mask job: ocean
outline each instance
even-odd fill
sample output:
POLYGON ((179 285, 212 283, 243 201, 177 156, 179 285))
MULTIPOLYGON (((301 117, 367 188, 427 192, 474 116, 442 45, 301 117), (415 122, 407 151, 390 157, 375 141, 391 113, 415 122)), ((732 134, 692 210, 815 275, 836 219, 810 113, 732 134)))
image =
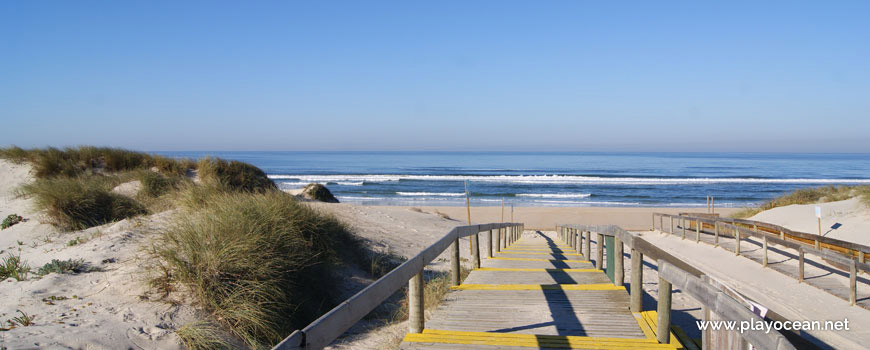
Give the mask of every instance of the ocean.
POLYGON ((681 207, 705 207, 707 195, 714 196, 717 207, 740 207, 754 205, 799 188, 831 185, 870 184, 870 154, 778 154, 750 153, 575 153, 529 152, 154 152, 165 156, 195 159, 209 155, 248 162, 261 168, 283 189, 297 189, 311 182, 324 183, 341 201, 369 205, 464 205, 466 185, 473 205, 500 205, 501 201, 518 206, 613 206, 636 207, 662 206, 681 207))

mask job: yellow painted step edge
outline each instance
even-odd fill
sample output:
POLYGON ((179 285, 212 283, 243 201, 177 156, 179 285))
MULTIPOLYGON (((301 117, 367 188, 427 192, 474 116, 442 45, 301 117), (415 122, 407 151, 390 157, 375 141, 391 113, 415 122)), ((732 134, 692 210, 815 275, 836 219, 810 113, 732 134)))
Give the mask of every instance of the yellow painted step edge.
POLYGON ((625 290, 625 288, 620 286, 615 286, 608 283, 602 283, 600 284, 546 284, 542 285, 528 284, 462 284, 458 286, 451 286, 451 290, 507 290, 511 291, 524 290, 564 290, 568 291, 575 290, 625 290))
POLYGON ((468 336, 491 337, 519 339, 542 340, 542 339, 551 340, 571 340, 582 341, 586 340, 601 341, 622 341, 648 343, 651 342, 655 343, 655 340, 643 338, 628 338, 606 337, 576 336, 543 335, 512 333, 488 332, 457 331, 451 330, 424 329, 423 334, 433 334, 459 336, 468 336))
POLYGON ((527 261, 538 261, 561 262, 571 262, 586 263, 590 263, 590 261, 586 260, 572 260, 550 259, 527 258, 526 258, 499 257, 493 257, 488 259, 506 260, 527 261))
POLYGON ((587 269, 571 269, 543 268, 484 268, 473 269, 476 271, 507 271, 530 272, 600 272, 600 270, 595 269, 591 268, 587 269))
POLYGON ((478 345, 515 346, 520 347, 539 348, 543 347, 550 348, 563 348, 568 349, 572 348, 609 350, 610 349, 636 349, 640 350, 651 349, 674 349, 674 347, 668 344, 646 343, 628 342, 624 343, 602 342, 604 343, 588 342, 565 343, 531 342, 524 342, 511 339, 464 339, 448 336, 436 336, 432 337, 419 334, 407 334, 403 341, 407 342, 434 343, 449 344, 478 345))

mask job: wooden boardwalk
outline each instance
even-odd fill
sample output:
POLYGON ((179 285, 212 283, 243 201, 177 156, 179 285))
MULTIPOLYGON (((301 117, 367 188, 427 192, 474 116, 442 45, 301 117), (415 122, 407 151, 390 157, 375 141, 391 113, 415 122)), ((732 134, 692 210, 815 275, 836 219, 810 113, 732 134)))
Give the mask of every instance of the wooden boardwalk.
POLYGON ((597 270, 590 261, 557 238, 537 232, 525 232, 523 237, 507 248, 481 261, 481 268, 473 270, 461 285, 452 287, 441 304, 427 321, 423 333, 407 333, 401 349, 609 349, 682 349, 680 343, 672 333, 670 344, 659 344, 656 339, 656 311, 633 313, 629 310, 629 296, 624 287, 614 286, 602 270, 597 270))

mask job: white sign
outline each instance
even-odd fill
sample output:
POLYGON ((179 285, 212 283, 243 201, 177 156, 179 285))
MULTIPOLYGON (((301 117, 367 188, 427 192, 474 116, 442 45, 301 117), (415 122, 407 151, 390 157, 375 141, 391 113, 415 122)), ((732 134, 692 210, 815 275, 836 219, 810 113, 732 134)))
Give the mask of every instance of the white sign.
POLYGON ((821 207, 819 206, 815 206, 815 214, 817 218, 821 218, 821 207))

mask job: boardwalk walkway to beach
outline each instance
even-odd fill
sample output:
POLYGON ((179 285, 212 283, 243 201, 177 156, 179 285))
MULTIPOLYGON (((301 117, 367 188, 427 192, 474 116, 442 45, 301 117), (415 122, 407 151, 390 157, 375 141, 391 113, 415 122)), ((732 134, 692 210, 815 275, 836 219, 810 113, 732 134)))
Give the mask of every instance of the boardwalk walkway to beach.
POLYGON ((603 271, 595 267, 589 259, 561 240, 539 232, 525 232, 519 240, 482 261, 459 286, 453 286, 441 305, 433 312, 422 333, 407 333, 400 349, 518 349, 541 348, 576 349, 679 349, 683 347, 672 333, 670 344, 659 344, 656 335, 656 311, 632 313, 629 308, 629 295, 624 287, 614 285, 603 271))

